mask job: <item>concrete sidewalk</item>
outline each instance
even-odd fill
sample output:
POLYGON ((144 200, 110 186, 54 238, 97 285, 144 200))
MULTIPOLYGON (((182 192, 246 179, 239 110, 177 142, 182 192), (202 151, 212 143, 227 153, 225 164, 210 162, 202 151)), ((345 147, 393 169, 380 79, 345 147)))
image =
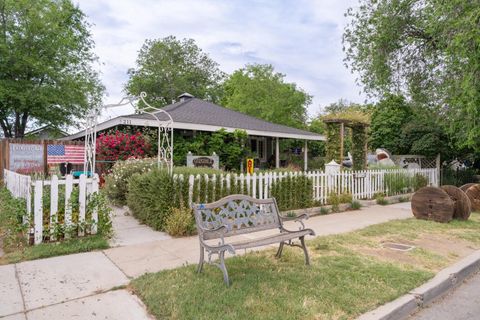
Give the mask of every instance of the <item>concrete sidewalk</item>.
MULTIPOLYGON (((115 243, 119 245, 130 243, 134 244, 112 248, 99 252, 83 253, 24 262, 13 265, 0 266, 0 318, 5 319, 109 319, 151 319, 140 299, 121 288, 133 278, 148 272, 154 272, 180 266, 187 263, 197 263, 199 255, 198 237, 192 237, 173 239, 162 234, 153 233, 137 225, 142 235, 132 242, 128 238, 128 232, 135 239, 135 229, 127 226, 121 242, 115 243)), ((386 206, 372 206, 359 210, 314 217, 306 221, 306 226, 315 230, 318 236, 348 232, 368 226, 396 219, 403 219, 411 217, 410 203, 402 203, 386 206)), ((263 236, 269 232, 262 232, 257 234, 244 236, 249 238, 263 236)))

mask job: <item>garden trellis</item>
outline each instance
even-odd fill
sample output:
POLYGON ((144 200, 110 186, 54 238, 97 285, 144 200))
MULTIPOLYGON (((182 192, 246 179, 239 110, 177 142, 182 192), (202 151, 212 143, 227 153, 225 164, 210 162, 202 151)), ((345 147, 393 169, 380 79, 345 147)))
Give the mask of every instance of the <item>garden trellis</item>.
POLYGON ((119 103, 106 105, 100 108, 95 108, 87 115, 85 129, 85 150, 84 173, 89 174, 95 172, 96 162, 96 142, 98 118, 102 110, 123 106, 130 105, 134 108, 137 113, 150 115, 158 123, 158 148, 157 157, 158 165, 163 167, 164 163, 171 174, 173 170, 173 120, 170 114, 163 109, 154 107, 149 104, 145 101, 146 93, 142 91, 139 97, 124 97, 119 103), (145 106, 141 108, 136 104, 140 99, 145 106), (160 119, 163 115, 166 119, 160 119))

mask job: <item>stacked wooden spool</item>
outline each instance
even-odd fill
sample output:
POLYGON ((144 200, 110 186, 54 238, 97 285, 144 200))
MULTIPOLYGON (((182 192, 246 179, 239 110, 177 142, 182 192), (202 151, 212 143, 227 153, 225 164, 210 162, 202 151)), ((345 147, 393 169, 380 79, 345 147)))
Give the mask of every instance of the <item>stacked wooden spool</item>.
POLYGON ((419 219, 430 220, 441 222, 448 222, 453 219, 464 220, 468 219, 472 211, 480 211, 480 184, 471 183, 463 185, 459 188, 452 185, 445 185, 441 187, 425 187, 420 189, 412 196, 411 205, 414 216, 419 219))

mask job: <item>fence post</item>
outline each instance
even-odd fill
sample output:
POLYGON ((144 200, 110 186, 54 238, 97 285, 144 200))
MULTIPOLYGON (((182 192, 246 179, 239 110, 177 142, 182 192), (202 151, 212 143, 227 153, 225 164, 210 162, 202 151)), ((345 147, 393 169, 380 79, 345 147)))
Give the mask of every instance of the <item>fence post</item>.
MULTIPOLYGON (((91 234, 96 234, 98 229, 98 213, 97 208, 93 208, 92 213, 92 221, 91 234)), ((92 194, 97 194, 99 191, 99 178, 98 174, 95 174, 93 175, 91 185, 92 183, 91 191, 92 189, 92 194)))
POLYGON ((66 238, 70 237, 68 228, 71 226, 72 222, 72 207, 70 199, 71 199, 71 194, 73 190, 73 176, 71 175, 66 175, 65 186, 65 225, 66 229, 65 236, 66 238))
POLYGON ((437 180, 435 186, 438 187, 441 182, 441 158, 439 153, 436 158, 436 170, 437 170, 436 174, 437 180))
POLYGON ((34 194, 34 244, 39 244, 42 242, 43 234, 43 181, 37 180, 35 181, 34 194))
POLYGON ((257 176, 255 172, 254 172, 252 176, 251 189, 251 195, 253 198, 257 198, 256 194, 257 192, 256 188, 257 184, 257 176))
POLYGON ((264 177, 262 173, 259 173, 258 180, 258 198, 260 199, 264 199, 263 187, 264 183, 264 177))
POLYGON ((188 202, 190 206, 193 202, 192 200, 193 196, 194 178, 195 179, 194 175, 189 175, 189 183, 188 198, 188 202))
POLYGON ((81 174, 79 178, 79 222, 78 220, 79 227, 78 232, 78 236, 84 236, 84 226, 86 211, 86 185, 87 183, 85 174, 81 174))
POLYGON ((57 211, 58 213, 58 178, 55 174, 51 179, 50 194, 50 234, 51 240, 55 240, 54 230, 54 226, 57 224, 58 220, 57 211))

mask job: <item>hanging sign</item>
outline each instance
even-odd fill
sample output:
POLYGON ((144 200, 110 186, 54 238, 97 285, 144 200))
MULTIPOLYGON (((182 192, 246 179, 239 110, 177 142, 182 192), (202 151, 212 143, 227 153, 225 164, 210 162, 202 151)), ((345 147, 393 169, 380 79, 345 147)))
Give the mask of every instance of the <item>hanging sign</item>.
POLYGON ((247 161, 246 170, 247 168, 247 173, 252 174, 254 173, 254 159, 250 158, 248 158, 247 161))

